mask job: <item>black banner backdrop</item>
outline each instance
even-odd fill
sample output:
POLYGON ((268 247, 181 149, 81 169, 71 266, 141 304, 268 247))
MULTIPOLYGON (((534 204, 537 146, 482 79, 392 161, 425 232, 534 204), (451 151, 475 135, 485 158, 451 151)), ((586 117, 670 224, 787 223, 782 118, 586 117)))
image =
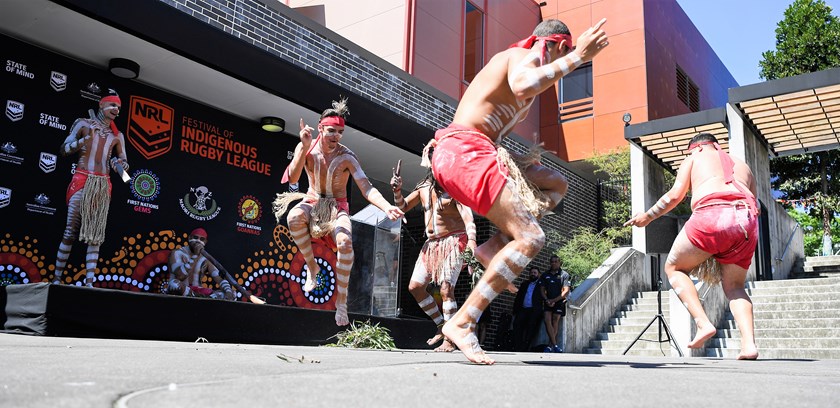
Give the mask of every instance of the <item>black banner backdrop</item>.
MULTIPOLYGON (((307 295, 302 292, 304 262, 284 224, 277 225, 270 207, 275 194, 285 187, 279 181, 298 138, 285 134, 273 134, 262 131, 257 124, 145 85, 111 76, 107 72, 0 34, 0 56, 5 68, 0 74, 0 101, 6 110, 0 120, 0 285, 49 281, 54 274, 57 249, 64 230, 67 216, 66 191, 79 155, 61 156, 58 151, 76 119, 98 110, 98 100, 111 89, 119 93, 123 106, 116 123, 125 136, 131 180, 126 184, 112 171, 110 179, 113 185, 105 242, 101 245, 95 287, 158 293, 168 277, 167 259, 170 251, 186 244, 187 233, 200 226, 209 236, 206 249, 247 289, 273 304, 333 310, 335 252, 318 241, 312 244, 320 265, 323 285, 307 295)), ((65 283, 80 285, 83 280, 86 244, 76 241, 65 272, 65 283)))

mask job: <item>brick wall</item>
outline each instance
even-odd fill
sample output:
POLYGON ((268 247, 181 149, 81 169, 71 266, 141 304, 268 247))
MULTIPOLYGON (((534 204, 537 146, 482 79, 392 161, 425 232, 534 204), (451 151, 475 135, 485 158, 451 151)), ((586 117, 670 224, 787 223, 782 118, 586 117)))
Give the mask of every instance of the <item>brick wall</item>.
MULTIPOLYGON (((244 46, 257 47, 320 77, 384 107, 432 131, 450 124, 457 102, 390 64, 276 1, 240 0, 160 0, 161 2, 242 40, 244 46)), ((580 226, 596 227, 597 223, 596 185, 563 166, 555 156, 543 159, 544 164, 563 173, 570 182, 569 193, 554 215, 545 216, 540 223, 549 238, 545 248, 533 263, 543 271, 547 268, 549 255, 570 236, 571 231, 580 226)), ((411 222, 403 236, 401 271, 400 305, 404 314, 425 318, 406 288, 421 246, 425 239, 421 222, 411 222)), ((511 311, 514 296, 506 291, 496 299, 489 309, 490 317, 485 345, 489 349, 495 348, 500 318, 511 311)), ((455 294, 460 306, 470 292, 470 278, 464 270, 455 294)), ((487 220, 479 217, 477 221, 479 243, 489 238, 497 231, 487 220)), ((507 138, 504 144, 512 152, 525 153, 528 147, 519 137, 507 138)))

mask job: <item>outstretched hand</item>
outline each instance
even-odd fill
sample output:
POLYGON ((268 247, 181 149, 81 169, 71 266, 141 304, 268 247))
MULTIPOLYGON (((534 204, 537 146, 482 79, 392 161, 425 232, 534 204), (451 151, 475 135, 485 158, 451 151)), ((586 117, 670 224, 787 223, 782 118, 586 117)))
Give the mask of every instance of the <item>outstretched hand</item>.
POLYGON ((315 129, 307 125, 306 125, 301 117, 300 122, 300 131, 299 135, 302 143, 305 147, 309 147, 312 142, 312 131, 315 129))
POLYGON ((594 26, 582 32, 577 41, 575 50, 583 61, 586 62, 590 61, 603 49, 609 45, 609 44, 606 32, 601 27, 606 23, 606 18, 603 18, 594 26))
POLYGON ((393 221, 401 218, 404 216, 404 212, 397 207, 395 206, 389 206, 385 211, 386 215, 389 219, 393 221))
POLYGON ((654 220, 648 214, 643 212, 644 213, 639 213, 623 224, 624 227, 629 226, 644 227, 654 220))

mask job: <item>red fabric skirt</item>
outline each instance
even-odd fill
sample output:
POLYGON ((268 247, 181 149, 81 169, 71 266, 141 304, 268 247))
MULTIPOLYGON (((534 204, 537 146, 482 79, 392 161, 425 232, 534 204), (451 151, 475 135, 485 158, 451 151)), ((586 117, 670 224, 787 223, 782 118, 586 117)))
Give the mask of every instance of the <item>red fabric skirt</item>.
POLYGON ((437 183, 458 202, 469 207, 484 217, 500 194, 507 180, 508 168, 498 165, 496 147, 486 136, 474 134, 482 132, 475 129, 453 124, 448 127, 437 131, 434 138, 438 140, 432 156, 432 170, 437 183))
POLYGON ((735 264, 745 269, 749 268, 757 245, 758 235, 758 225, 757 218, 754 214, 756 204, 754 199, 739 192, 718 192, 703 197, 698 201, 690 218, 684 227, 688 239, 696 247, 711 254, 722 264, 735 264))

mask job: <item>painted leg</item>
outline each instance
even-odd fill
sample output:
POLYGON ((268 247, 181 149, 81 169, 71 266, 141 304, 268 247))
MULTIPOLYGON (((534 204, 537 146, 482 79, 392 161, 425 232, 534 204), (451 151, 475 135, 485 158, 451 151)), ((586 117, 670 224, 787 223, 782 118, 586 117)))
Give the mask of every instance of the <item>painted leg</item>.
POLYGON ((737 358, 740 360, 753 360, 757 359, 759 355, 754 336, 754 327, 753 306, 750 298, 745 289, 745 283, 747 270, 733 264, 722 264, 722 272, 723 276, 721 284, 725 294, 730 302, 730 309, 736 321, 741 337, 741 350, 737 358))
POLYGON ((337 288, 335 321, 338 326, 345 326, 349 324, 349 320, 347 310, 347 288, 349 284, 350 273, 353 264, 354 256, 351 237, 351 231, 349 226, 350 220, 345 216, 339 219, 340 224, 336 228, 335 238, 338 250, 336 266, 336 273, 337 277, 336 282, 337 288), (340 222, 346 220, 346 224, 340 222))
POLYGON ((304 292, 310 292, 315 289, 317 282, 317 277, 320 272, 320 267, 314 257, 311 242, 311 238, 309 230, 309 218, 308 213, 311 207, 299 204, 292 209, 287 217, 287 221, 293 240, 304 258, 308 269, 305 283, 303 287, 304 292))
MULTIPOLYGON (((444 322, 448 322, 457 311, 458 307, 454 297, 454 290, 452 285, 445 281, 441 286, 441 293, 443 301, 442 305, 443 307, 443 315, 444 322)), ((440 352, 451 352, 455 350, 455 346, 448 338, 444 338, 443 343, 433 351, 440 352)))
POLYGON ((86 260, 86 277, 84 282, 85 286, 90 287, 94 287, 93 284, 95 280, 95 273, 97 265, 100 246, 98 245, 88 245, 87 249, 86 260))
POLYGON ((665 264, 665 271, 671 286, 693 318, 697 327, 695 337, 687 344, 688 348, 702 348, 706 340, 715 335, 716 329, 710 321, 703 308, 693 282, 687 273, 712 255, 695 247, 688 239, 683 229, 675 240, 665 264))
POLYGON ((475 325, 483 312, 501 291, 505 290, 539 252, 545 244, 545 236, 535 219, 511 192, 510 188, 506 187, 497 198, 486 217, 499 228, 500 232, 513 238, 501 251, 494 255, 481 279, 462 306, 444 326, 443 334, 453 342, 464 354, 467 359, 477 364, 493 364, 494 362, 483 350, 475 333, 475 325))
POLYGON ((437 331, 435 335, 427 340, 427 344, 431 346, 440 342, 443 337, 441 331, 444 321, 439 309, 433 297, 429 295, 426 289, 428 284, 429 278, 419 259, 408 287, 409 291, 417 302, 419 307, 431 318, 437 327, 437 331))
POLYGON ((55 270, 53 284, 61 284, 64 271, 74 243, 77 238, 81 220, 79 204, 83 194, 83 190, 80 190, 71 197, 68 203, 68 213, 66 223, 66 227, 62 237, 62 240, 59 246, 56 259, 55 270))

